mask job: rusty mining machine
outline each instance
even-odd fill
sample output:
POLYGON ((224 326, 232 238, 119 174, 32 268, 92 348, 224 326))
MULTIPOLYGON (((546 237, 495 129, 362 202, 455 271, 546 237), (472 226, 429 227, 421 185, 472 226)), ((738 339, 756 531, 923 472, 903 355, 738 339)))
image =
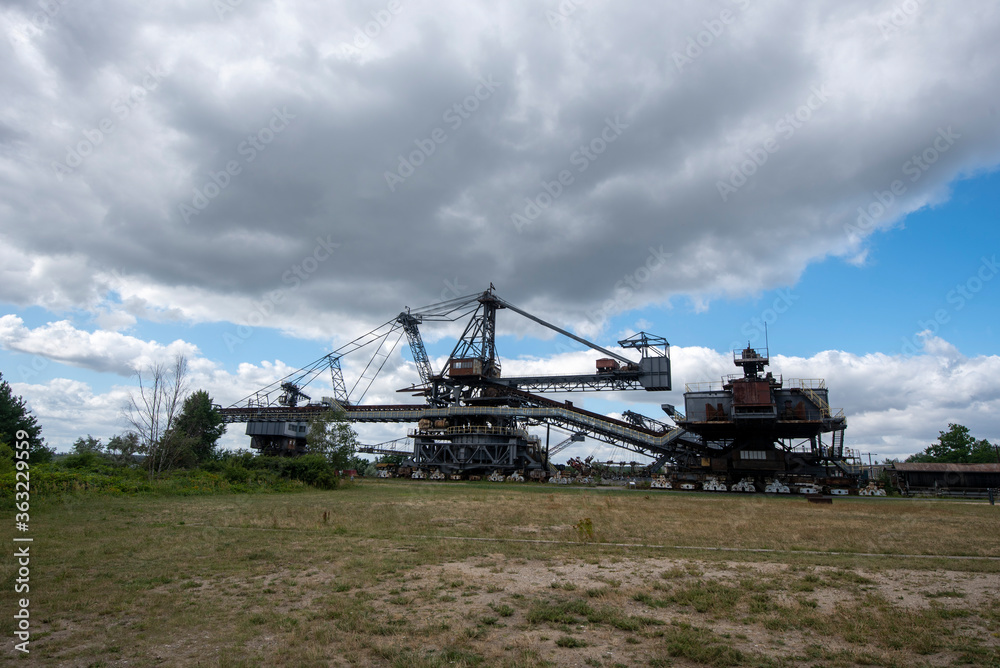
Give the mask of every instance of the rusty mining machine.
POLYGON ((429 472, 438 479, 547 479, 551 463, 539 437, 529 434, 529 426, 544 424, 574 434, 556 448, 588 437, 650 458, 649 474, 664 468, 677 483, 672 488, 747 491, 790 491, 795 483, 846 488, 850 483, 842 463, 844 416, 829 409, 826 387, 820 381, 783 383, 769 373, 761 375, 768 363, 767 352, 749 348, 734 353, 734 362, 745 374, 724 379, 722 383, 686 388, 684 416, 667 403, 662 405, 672 424, 627 411, 620 420, 547 397, 541 393, 638 390, 669 391, 672 386, 669 345, 665 338, 641 332, 617 342, 621 348, 638 352, 638 361, 611 351, 527 312, 499 297, 491 284, 490 290, 402 312, 395 318, 221 411, 226 423, 244 422, 253 448, 268 454, 299 454, 305 451, 309 421, 333 409, 352 422, 386 422, 415 424, 405 439, 412 447, 401 446, 402 439, 362 449, 377 454, 398 454, 407 457, 400 469, 422 478, 429 472), (509 310, 600 353, 594 373, 534 376, 503 376, 496 346, 496 315, 500 310, 509 310), (404 334, 421 382, 399 391, 423 398, 423 403, 378 405, 365 404, 362 400, 404 334), (434 371, 418 326, 427 322, 453 322, 468 317, 464 331, 440 371, 434 371), (374 351, 348 392, 340 359, 364 347, 374 351), (315 403, 303 389, 328 370, 333 394, 315 403), (822 440, 826 433, 834 434, 828 444, 822 440))
POLYGON ((854 470, 844 460, 844 437, 846 418, 842 409, 830 409, 826 381, 819 379, 794 379, 785 381, 764 370, 769 364, 768 348, 756 349, 749 346, 733 352, 734 365, 743 369, 743 374, 730 375, 717 382, 685 385, 685 415, 678 418, 677 426, 698 437, 703 446, 700 465, 678 473, 678 479, 701 485, 704 490, 712 486, 722 491, 754 491, 763 484, 764 491, 816 493, 826 488, 834 493, 845 493, 857 484, 854 470))

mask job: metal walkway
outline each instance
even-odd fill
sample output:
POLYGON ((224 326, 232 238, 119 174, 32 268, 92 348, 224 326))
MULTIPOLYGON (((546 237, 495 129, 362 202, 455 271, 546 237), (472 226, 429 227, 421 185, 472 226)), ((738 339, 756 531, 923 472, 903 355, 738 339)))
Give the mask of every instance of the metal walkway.
MULTIPOLYGON (((589 437, 642 454, 655 457, 674 450, 677 443, 684 440, 696 442, 696 437, 680 428, 659 432, 642 429, 614 419, 523 392, 524 397, 543 405, 535 406, 455 406, 436 408, 424 405, 370 406, 344 406, 347 419, 352 422, 384 422, 413 423, 423 419, 442 419, 473 416, 529 419, 543 421, 575 431, 583 431, 589 437)), ((326 406, 304 406, 293 408, 231 408, 221 409, 225 422, 272 421, 301 422, 314 418, 328 410, 326 406)))

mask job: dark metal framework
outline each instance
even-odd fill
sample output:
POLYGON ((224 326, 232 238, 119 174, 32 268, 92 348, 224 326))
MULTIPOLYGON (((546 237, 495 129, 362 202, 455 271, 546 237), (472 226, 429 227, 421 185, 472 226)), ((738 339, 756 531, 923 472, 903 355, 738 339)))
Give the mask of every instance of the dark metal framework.
POLYGON ((493 384, 537 393, 637 390, 643 389, 640 381, 642 373, 637 370, 630 370, 596 374, 517 377, 499 377, 490 379, 493 384))
MULTIPOLYGON (((652 471, 669 462, 684 470, 720 469, 720 473, 828 469, 842 459, 844 418, 828 409, 825 386, 781 387, 781 380, 763 372, 768 362, 767 351, 738 350, 733 362, 744 370, 744 377, 729 377, 719 389, 686 393, 686 418, 664 403, 664 409, 677 426, 627 410, 621 421, 545 397, 537 393, 635 390, 658 391, 671 389, 669 344, 665 338, 641 332, 617 342, 622 349, 639 351, 639 361, 607 349, 530 314, 497 296, 491 284, 489 290, 413 310, 408 308, 392 320, 222 411, 226 422, 248 422, 248 427, 261 422, 302 423, 333 407, 343 410, 346 419, 357 422, 392 422, 417 424, 407 437, 413 439, 410 464, 449 472, 484 473, 493 468, 506 473, 542 468, 547 464, 540 443, 526 431, 530 424, 546 424, 574 433, 572 439, 556 446, 556 453, 575 439, 591 438, 653 459, 652 471), (593 374, 503 377, 496 345, 496 312, 507 309, 589 347, 604 356, 593 374), (424 403, 405 405, 363 405, 360 401, 404 333, 421 382, 403 390, 424 398, 424 403), (464 317, 470 318, 442 370, 434 372, 418 327, 428 321, 454 321, 464 317), (369 345, 375 351, 348 394, 339 363, 342 357, 369 345), (326 369, 330 370, 334 396, 319 403, 299 405, 299 398, 310 398, 301 390, 326 369), (832 433, 830 445, 823 442, 821 434, 832 433), (358 400, 350 400, 361 389, 358 400)), ((368 447, 363 451, 400 453, 401 448, 395 443, 368 447)), ((259 434, 281 431, 254 427, 259 434)))
POLYGON ((825 384, 821 381, 785 381, 764 370, 770 362, 767 349, 748 348, 734 351, 734 364, 743 370, 743 375, 728 376, 719 384, 705 388, 694 388, 685 393, 685 418, 678 421, 679 426, 701 438, 711 456, 710 468, 712 472, 730 476, 753 476, 777 473, 825 478, 843 477, 852 474, 843 457, 843 437, 847 422, 843 412, 834 412, 829 406, 825 384), (823 434, 830 434, 830 442, 824 443, 823 434))
POLYGON ((477 299, 480 305, 471 318, 450 356, 441 375, 445 375, 454 370, 455 363, 459 360, 475 360, 481 363, 480 375, 489 378, 500 376, 501 369, 496 349, 496 313, 498 309, 503 308, 502 301, 494 295, 492 291, 487 291, 477 299))
POLYGON ((407 311, 400 314, 397 319, 405 331, 410 349, 422 383, 426 385, 434 375, 418 326, 422 321, 421 317, 407 311))

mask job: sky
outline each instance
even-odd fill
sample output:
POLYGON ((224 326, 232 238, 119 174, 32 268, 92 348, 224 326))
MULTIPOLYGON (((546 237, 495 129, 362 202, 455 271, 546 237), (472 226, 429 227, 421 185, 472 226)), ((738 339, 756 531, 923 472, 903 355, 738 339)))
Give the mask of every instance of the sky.
MULTIPOLYGON (((258 0, 169 0, 148 6, 116 1, 0 1, 0 372, 37 415, 48 444, 63 452, 86 433, 104 439, 125 430, 120 411, 137 385, 134 370, 185 355, 192 384, 226 406, 387 321, 403 310, 485 290, 606 347, 641 329, 671 342, 673 391, 575 395, 573 403, 614 416, 630 409, 663 420, 660 403, 683 404, 684 385, 733 374, 732 348, 767 344, 776 376, 826 379, 832 404, 848 414, 847 447, 882 459, 920 452, 953 422, 967 425, 974 436, 1000 442, 999 280, 1000 146, 1000 6, 985 0, 952 5, 927 0, 652 2, 581 0, 500 3, 403 0, 311 3, 258 0)), ((505 374, 587 372, 596 355, 510 312, 499 313, 498 344, 505 374)), ((407 402, 396 390, 419 380, 403 338, 364 401, 407 402)), ((453 345, 462 323, 428 323, 422 331, 437 369, 453 345)), ((587 440, 563 454, 631 460, 632 454, 587 440)), ((364 443, 405 436, 406 425, 359 426, 364 443)), ((343 360, 349 387, 368 361, 357 354, 343 360)), ((224 437, 225 448, 249 445, 237 424, 224 437)))

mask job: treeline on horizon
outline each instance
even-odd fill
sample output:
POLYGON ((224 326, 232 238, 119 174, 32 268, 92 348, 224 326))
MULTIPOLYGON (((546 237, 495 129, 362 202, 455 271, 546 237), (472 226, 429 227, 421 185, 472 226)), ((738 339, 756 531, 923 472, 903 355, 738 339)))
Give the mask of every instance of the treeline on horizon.
POLYGON ((356 456, 357 435, 342 416, 332 411, 313 421, 308 434, 309 454, 297 457, 264 456, 247 450, 225 451, 217 445, 225 430, 223 419, 206 390, 187 392, 184 383, 186 363, 179 357, 172 367, 152 366, 139 375, 140 386, 122 415, 129 428, 105 442, 88 434, 76 440, 69 454, 57 454, 42 438, 42 428, 22 397, 16 396, 0 373, 0 497, 13 503, 17 481, 27 478, 32 495, 50 496, 65 493, 97 493, 123 495, 156 493, 190 495, 195 494, 298 491, 310 488, 329 490, 340 486, 340 471, 355 470, 374 474, 374 464, 356 456), (16 444, 27 442, 28 448, 18 448, 16 444))

